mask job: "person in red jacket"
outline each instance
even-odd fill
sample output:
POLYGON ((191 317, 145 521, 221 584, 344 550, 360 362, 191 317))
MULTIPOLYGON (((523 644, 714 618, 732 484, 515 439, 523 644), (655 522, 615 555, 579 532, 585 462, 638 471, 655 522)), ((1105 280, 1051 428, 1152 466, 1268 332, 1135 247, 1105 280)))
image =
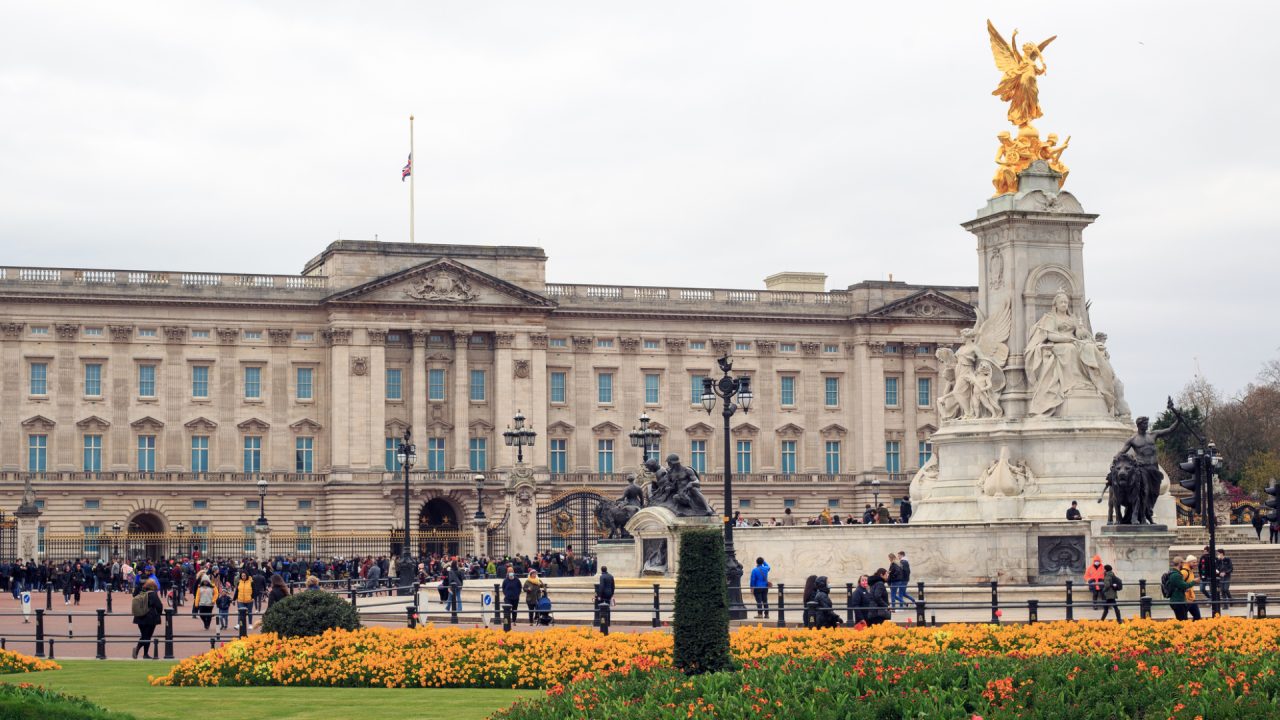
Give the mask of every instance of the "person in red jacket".
POLYGON ((1093 609, 1098 609, 1100 601, 1106 600, 1103 596, 1105 571, 1100 555, 1095 554, 1092 559, 1090 564, 1086 569, 1084 575, 1084 579, 1092 594, 1093 609))

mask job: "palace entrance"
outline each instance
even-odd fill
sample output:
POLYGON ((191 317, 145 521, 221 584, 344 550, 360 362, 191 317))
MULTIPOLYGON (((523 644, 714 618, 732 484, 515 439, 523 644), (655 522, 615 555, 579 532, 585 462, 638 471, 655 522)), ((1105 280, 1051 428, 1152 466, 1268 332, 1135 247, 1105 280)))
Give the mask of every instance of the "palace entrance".
POLYGON ((426 502, 419 511, 416 543, 419 557, 424 557, 434 554, 442 557, 469 554, 474 540, 471 530, 462 528, 459 522, 457 509, 447 499, 435 498, 426 502))
POLYGON ((146 561, 157 562, 166 554, 167 540, 164 521, 154 513, 144 512, 137 515, 129 521, 125 541, 125 556, 130 561, 146 561))

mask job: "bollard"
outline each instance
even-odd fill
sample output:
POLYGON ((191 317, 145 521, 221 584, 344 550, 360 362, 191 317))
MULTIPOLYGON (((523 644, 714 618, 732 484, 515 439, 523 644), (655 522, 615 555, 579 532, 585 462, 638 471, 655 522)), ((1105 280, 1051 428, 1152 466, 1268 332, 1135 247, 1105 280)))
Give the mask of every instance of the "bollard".
POLYGON ((68 626, 67 631, 67 635, 68 639, 72 639, 74 637, 73 618, 72 614, 68 612, 67 618, 68 626))
POLYGON ((36 635, 35 646, 35 657, 45 657, 44 646, 44 609, 36 608, 36 626, 35 631, 36 635))
POLYGON ((2 637, 0 637, 0 650, 4 650, 7 649, 6 644, 6 638, 2 637))
POLYGON ((408 629, 415 629, 417 626, 417 621, 418 609, 416 605, 408 605, 406 608, 408 629))
POLYGON ((1147 582, 1145 578, 1139 580, 1139 597, 1147 597, 1147 582))
POLYGON ((358 609, 357 596, 357 592, 354 588, 349 591, 349 600, 352 605, 358 609))
POLYGON ((785 606, 784 597, 785 583, 778 583, 778 589, 777 612, 777 627, 785 627, 785 606))
POLYGON ((606 636, 610 633, 610 619, 611 609, 608 601, 601 601, 597 607, 597 612, 599 616, 599 626, 602 634, 606 636))
POLYGON ((916 620, 917 626, 923 627, 925 624, 926 608, 926 602, 921 598, 916 602, 916 620))
POLYGON ((246 608, 238 608, 239 628, 239 637, 247 637, 248 633, 248 612, 246 608))
POLYGON ((917 581, 917 600, 921 602, 925 600, 925 581, 917 581))
POLYGON ((47 583, 45 588, 46 594, 46 610, 52 610, 52 582, 47 583))
POLYGON ((97 650, 96 659, 106 659, 106 646, 105 623, 105 618, 106 610, 102 609, 97 609, 97 650))
POLYGON ((1263 594, 1255 594, 1256 613, 1256 617, 1262 619, 1267 618, 1267 595, 1263 594))
POLYGON ((160 654, 159 645, 159 639, 153 637, 152 644, 151 659, 159 659, 160 654))
POLYGON ((991 593, 991 623, 997 624, 1001 621, 997 613, 999 611, 998 598, 998 581, 994 580, 990 581, 991 593))
POLYGON ((163 659, 168 660, 174 659, 174 645, 173 620, 176 610, 168 607, 165 612, 164 643, 164 655, 163 659))
POLYGON ((500 594, 500 585, 496 583, 493 586, 493 591, 492 600, 494 611, 493 624, 496 626, 501 623, 501 603, 499 602, 500 594))
POLYGON ((1066 621, 1074 621, 1073 588, 1073 581, 1069 579, 1065 581, 1065 603, 1066 621))
POLYGON ((113 612, 113 594, 109 585, 106 596, 106 611, 109 613, 113 612))
POLYGON ((1140 600, 1140 617, 1144 619, 1150 619, 1152 611, 1152 599, 1149 597, 1142 597, 1140 600))
POLYGON ((512 627, 512 618, 514 606, 513 605, 504 603, 503 607, 506 609, 503 615, 502 625, 504 632, 510 632, 512 627))
POLYGON ((1028 623, 1031 624, 1038 622, 1038 600, 1033 598, 1028 600, 1028 623))
POLYGON ((818 606, 817 602, 812 600, 804 603, 803 618, 803 627, 808 628, 812 628, 816 627, 816 611, 818 606))
POLYGON ((658 628, 661 626, 660 613, 660 585, 655 583, 653 586, 653 605, 652 628, 658 628))
POLYGON ((930 618, 930 622, 931 626, 936 627, 937 627, 937 624, 936 615, 931 615, 930 618))
POLYGON ((55 659, 55 645, 56 639, 51 637, 49 640, 49 650, 48 659, 55 659))
POLYGON ((846 583, 846 624, 850 625, 854 625, 853 585, 853 583, 846 583))
POLYGON ((448 594, 449 600, 450 622, 452 624, 458 624, 459 620, 457 607, 460 604, 458 596, 459 589, 450 585, 448 594))

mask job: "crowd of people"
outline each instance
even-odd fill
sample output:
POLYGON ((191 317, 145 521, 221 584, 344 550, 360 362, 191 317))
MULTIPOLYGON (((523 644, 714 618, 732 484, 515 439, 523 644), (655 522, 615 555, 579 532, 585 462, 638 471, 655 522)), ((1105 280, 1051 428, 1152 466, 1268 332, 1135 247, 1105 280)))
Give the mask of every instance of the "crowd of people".
POLYGON ((898 513, 896 517, 884 503, 879 503, 873 508, 872 504, 867 503, 860 517, 850 513, 842 518, 838 512, 834 513, 828 507, 816 516, 802 520, 793 513, 791 508, 785 508, 781 518, 771 517, 766 521, 744 517, 740 511, 735 512, 733 519, 735 527, 796 526, 800 525, 813 526, 836 525, 908 524, 913 511, 909 498, 903 497, 898 506, 898 513))
MULTIPOLYGON (((894 612, 905 612, 916 600, 907 591, 911 576, 911 566, 905 551, 889 553, 887 566, 878 568, 873 574, 860 576, 853 590, 851 604, 855 625, 864 627, 879 624, 891 619, 894 612)), ((836 627, 844 624, 844 619, 835 611, 827 576, 811 575, 806 579, 802 596, 805 626, 836 627)), ((770 611, 768 590, 773 586, 768 576, 772 569, 762 557, 757 557, 749 579, 749 585, 755 601, 756 618, 768 618, 770 611)))

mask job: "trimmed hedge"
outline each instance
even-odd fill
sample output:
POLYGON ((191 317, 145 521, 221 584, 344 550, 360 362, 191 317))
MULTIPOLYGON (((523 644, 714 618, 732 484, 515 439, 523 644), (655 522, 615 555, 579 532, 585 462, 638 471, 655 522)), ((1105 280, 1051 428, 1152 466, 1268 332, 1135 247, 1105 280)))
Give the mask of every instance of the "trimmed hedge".
POLYGON ((318 636, 331 629, 355 630, 361 627, 357 609, 344 599, 332 593, 312 590, 295 593, 274 603, 263 616, 263 632, 289 637, 296 636, 318 636))
POLYGON ((722 531, 718 529, 682 531, 680 538, 679 568, 675 598, 675 607, 672 625, 674 638, 674 667, 690 675, 733 669, 729 643, 729 616, 726 585, 726 556, 722 531))
POLYGON ((134 716, 108 711, 82 697, 70 696, 27 683, 18 685, 0 684, 0 718, 7 720, 132 720, 134 716))

